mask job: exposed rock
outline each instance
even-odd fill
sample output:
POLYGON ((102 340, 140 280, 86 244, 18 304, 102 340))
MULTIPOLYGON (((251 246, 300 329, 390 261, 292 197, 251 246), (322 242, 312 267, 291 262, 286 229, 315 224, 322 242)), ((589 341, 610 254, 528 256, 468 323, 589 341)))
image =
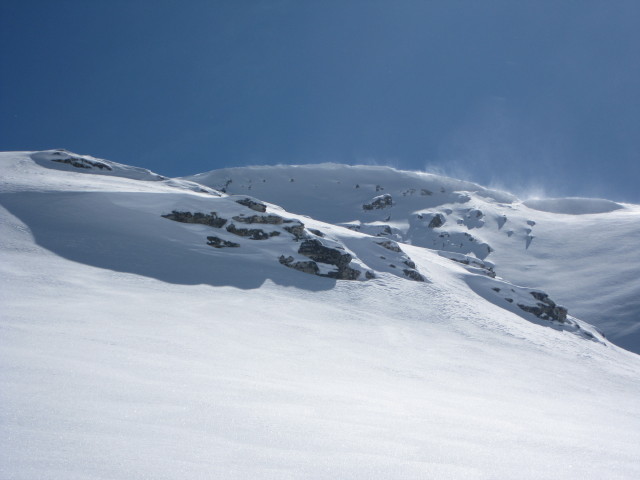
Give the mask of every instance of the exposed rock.
POLYGON ((318 262, 328 264, 334 265, 340 268, 346 267, 351 262, 352 257, 349 253, 343 252, 334 248, 327 247, 318 240, 314 239, 309 239, 302 242, 298 251, 300 254, 308 257, 318 262))
POLYGON ((420 195, 421 194, 423 196, 430 196, 434 193, 429 190, 425 189, 421 189, 420 195))
POLYGON ((308 237, 307 233, 306 233, 304 224, 296 221, 295 224, 283 227, 285 230, 293 235, 296 241, 298 241, 308 237))
POLYGON ((372 279, 376 278, 376 276, 374 272, 369 270, 365 272, 365 278, 368 279, 372 279))
POLYGON ((279 257, 279 262, 287 267, 295 269, 305 273, 319 275, 319 268, 315 261, 302 261, 294 262, 294 258, 291 256, 286 257, 283 255, 279 257))
POLYGON ((279 225, 283 223, 284 219, 277 215, 254 215, 247 217, 242 215, 232 217, 233 220, 239 222, 249 224, 266 224, 279 225))
POLYGON ((423 282, 425 281, 423 276, 415 270, 411 269, 404 269, 403 271, 404 275, 410 279, 416 281, 423 282))
POLYGON ((114 169, 105 163, 80 157, 76 157, 72 155, 65 149, 59 149, 51 154, 60 157, 65 157, 63 158, 55 158, 51 159, 52 162, 63 163, 76 168, 82 168, 87 169, 96 168, 103 170, 111 171, 114 169))
POLYGON ((218 216, 216 212, 211 212, 210 214, 206 214, 198 212, 193 213, 189 212, 182 212, 173 210, 171 214, 162 215, 162 217, 175 221, 183 223, 200 224, 208 225, 214 227, 219 228, 223 226, 227 223, 227 220, 218 216))
POLYGON ((353 257, 348 253, 342 251, 336 248, 331 248, 324 245, 318 240, 314 239, 306 239, 300 246, 298 253, 308 257, 317 262, 337 266, 337 271, 326 274, 328 277, 347 280, 356 280, 359 276, 361 272, 348 266, 353 257))
POLYGON ((310 232, 315 235, 321 237, 321 238, 325 236, 324 233, 316 229, 309 229, 309 233, 310 232))
POLYGON ((444 216, 440 213, 436 214, 436 216, 435 214, 428 225, 428 228, 436 228, 440 227, 444 224, 446 220, 444 216))
POLYGON ((327 275, 328 277, 333 278, 345 280, 357 280, 361 273, 359 270, 351 268, 347 266, 347 267, 340 268, 335 272, 329 272, 327 275))
MULTIPOLYGON (((376 233, 376 236, 388 236, 393 234, 393 232, 390 226, 386 225, 385 225, 380 232, 376 233)), ((388 218, 384 220, 386 221, 390 220, 388 218)))
POLYGON ((388 240, 380 242, 375 242, 379 245, 388 250, 398 253, 402 253, 402 251, 396 242, 391 241, 389 240, 388 240))
POLYGON ((58 150, 52 154, 58 156, 63 156, 66 158, 60 158, 52 159, 52 161, 58 163, 62 163, 70 165, 76 168, 88 169, 95 168, 102 170, 113 171, 112 167, 105 163, 93 160, 89 160, 84 158, 79 157, 75 157, 70 155, 64 151, 58 150))
POLYGON ((363 205, 363 209, 366 210, 383 209, 389 207, 393 205, 393 200, 391 194, 383 194, 372 199, 371 203, 365 204, 363 205))
POLYGON ((384 190, 384 188, 382 186, 378 185, 376 185, 376 192, 378 192, 384 190))
POLYGON ((566 322, 568 311, 565 307, 557 305, 554 301, 550 299, 546 293, 537 291, 531 291, 530 293, 534 299, 539 301, 534 305, 526 305, 518 303, 518 307, 525 311, 533 314, 541 319, 558 321, 562 323, 566 322))
POLYGON ((267 239, 271 237, 280 235, 280 232, 276 231, 268 232, 268 233, 260 229, 253 229, 237 228, 234 224, 230 224, 226 229, 228 232, 239 236, 246 237, 253 240, 263 240, 267 239))
POLYGON ((249 198, 244 198, 246 199, 236 200, 236 203, 240 204, 249 208, 255 211, 261 212, 262 213, 266 212, 266 205, 262 203, 254 201, 249 198))
POLYGON ((228 192, 227 191, 228 186, 232 183, 232 179, 227 179, 224 184, 219 190, 224 193, 228 192))
POLYGON ((207 239, 208 240, 207 245, 209 245, 215 248, 237 247, 241 246, 237 243, 221 239, 218 237, 212 236, 208 236, 207 239))
POLYGON ((416 269, 416 265, 411 259, 408 259, 403 261, 403 263, 408 267, 412 269, 416 269))

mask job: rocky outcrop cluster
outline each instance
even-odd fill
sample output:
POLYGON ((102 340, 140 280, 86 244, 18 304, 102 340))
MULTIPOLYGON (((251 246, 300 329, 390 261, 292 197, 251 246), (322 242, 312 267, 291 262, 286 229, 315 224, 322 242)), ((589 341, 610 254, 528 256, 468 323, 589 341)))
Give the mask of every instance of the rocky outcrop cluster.
POLYGON ((537 302, 533 305, 528 305, 517 303, 518 307, 525 311, 533 314, 537 317, 546 320, 551 320, 563 323, 567 320, 568 311, 565 307, 558 305, 552 300, 549 297, 546 293, 538 291, 531 291, 530 294, 537 302))
MULTIPOLYGON (((412 280, 421 282, 425 281, 424 277, 418 272, 416 265, 406 253, 401 249, 397 243, 389 240, 375 242, 376 244, 389 251, 397 254, 393 261, 400 263, 406 267, 402 269, 403 275, 407 278, 412 280)), ((392 263, 388 265, 393 268, 397 268, 395 264, 392 263)), ((386 256, 381 259, 387 260, 386 256)))
POLYGON ((320 241, 316 239, 307 239, 302 242, 298 250, 298 253, 309 258, 315 262, 335 266, 337 270, 328 272, 325 276, 338 279, 351 280, 355 280, 360 276, 361 271, 348 267, 353 258, 352 255, 337 248, 333 248, 326 246, 320 241))
POLYGON ((52 159, 53 162, 60 163, 68 164, 76 168, 88 169, 95 168, 102 170, 113 171, 112 167, 105 163, 93 160, 90 160, 83 158, 70 155, 62 151, 55 151, 52 155, 61 158, 56 158, 52 159))

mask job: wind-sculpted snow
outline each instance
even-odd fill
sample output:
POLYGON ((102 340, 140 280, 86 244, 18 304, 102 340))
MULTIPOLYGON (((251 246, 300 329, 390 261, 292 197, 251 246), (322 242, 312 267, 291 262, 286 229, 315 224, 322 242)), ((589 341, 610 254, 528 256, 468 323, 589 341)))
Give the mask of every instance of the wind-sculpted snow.
MULTIPOLYGON (((575 313, 577 308, 554 289, 564 282, 576 289, 591 287, 588 312, 610 311, 612 299, 629 300, 637 290, 635 257, 630 247, 637 239, 637 210, 632 206, 604 214, 554 217, 465 182, 427 176, 424 183, 403 184, 423 176, 386 169, 338 167, 305 170, 318 184, 359 183, 300 198, 285 209, 256 188, 233 191, 238 178, 221 185, 227 193, 186 180, 134 178, 134 168, 66 151, 70 163, 54 162, 31 151, 0 155, 0 478, 95 479, 163 478, 466 479, 513 478, 637 479, 640 475, 637 453, 640 442, 640 357, 617 347, 575 313), (361 206, 386 193, 393 199, 381 209, 366 210, 361 206), (560 277, 549 289, 540 281, 552 274, 554 264, 560 277), (305 207, 317 208, 323 218, 305 217, 305 207), (447 250, 428 242, 448 237, 447 250), (349 175, 336 181, 333 169, 349 175), (77 159, 106 164, 110 170, 77 159), (574 257, 583 262, 570 269, 574 257)), ((272 187, 288 196, 285 186, 312 191, 304 176, 278 166, 283 182, 272 187)), ((634 303, 620 304, 630 316, 634 303)))
POLYGON ((624 208, 623 205, 609 200, 602 199, 580 198, 569 197, 569 198, 530 199, 523 202, 527 207, 545 212, 573 215, 598 214, 610 212, 624 208))

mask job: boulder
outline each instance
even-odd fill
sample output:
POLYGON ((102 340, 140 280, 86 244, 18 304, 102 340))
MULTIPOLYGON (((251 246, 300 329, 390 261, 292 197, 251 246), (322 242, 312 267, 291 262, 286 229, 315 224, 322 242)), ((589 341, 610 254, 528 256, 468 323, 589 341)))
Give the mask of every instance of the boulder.
POLYGON ((428 223, 428 228, 436 228, 440 227, 444 224, 446 220, 444 216, 440 213, 438 213, 433 216, 429 224, 428 223))
POLYGON ((384 194, 373 198, 371 202, 363 205, 363 209, 367 211, 377 209, 383 209, 389 207, 393 205, 393 200, 391 194, 384 194))

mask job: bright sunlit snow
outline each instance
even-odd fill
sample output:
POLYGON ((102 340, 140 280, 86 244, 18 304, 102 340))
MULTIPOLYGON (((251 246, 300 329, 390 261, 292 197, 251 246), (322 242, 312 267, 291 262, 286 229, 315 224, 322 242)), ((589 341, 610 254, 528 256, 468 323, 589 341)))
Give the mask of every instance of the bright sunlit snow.
POLYGON ((145 170, 64 151, 0 153, 0 479, 183 479, 336 479, 492 479, 519 478, 634 479, 640 477, 640 356, 616 346, 615 341, 639 351, 640 206, 587 199, 528 200, 449 178, 385 168, 334 165, 262 167, 221 170, 182 179, 169 179, 145 170))

